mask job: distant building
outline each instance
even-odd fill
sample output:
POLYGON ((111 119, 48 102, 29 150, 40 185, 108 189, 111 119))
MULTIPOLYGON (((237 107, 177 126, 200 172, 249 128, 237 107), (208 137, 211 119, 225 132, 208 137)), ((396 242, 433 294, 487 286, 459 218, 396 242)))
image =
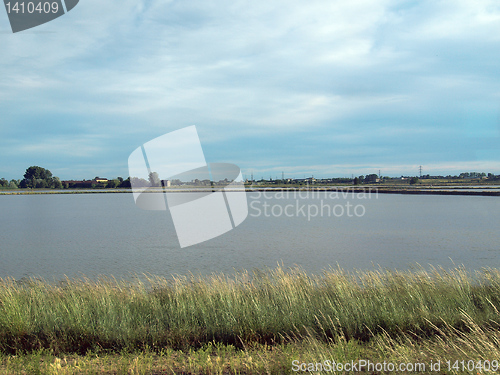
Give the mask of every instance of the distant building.
POLYGON ((85 188, 100 187, 104 187, 106 183, 107 184, 109 180, 105 178, 101 178, 97 177, 95 179, 91 180, 71 180, 61 181, 63 185, 63 186, 67 186, 70 188, 85 188))

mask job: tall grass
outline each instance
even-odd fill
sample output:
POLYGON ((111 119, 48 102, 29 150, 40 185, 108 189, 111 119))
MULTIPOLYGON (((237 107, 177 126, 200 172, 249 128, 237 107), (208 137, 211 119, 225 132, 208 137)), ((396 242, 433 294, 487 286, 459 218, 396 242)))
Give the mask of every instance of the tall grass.
POLYGON ((381 271, 351 273, 332 268, 319 276, 310 276, 298 269, 278 268, 264 272, 241 272, 234 276, 216 275, 204 277, 178 277, 171 280, 155 277, 133 283, 111 279, 68 279, 56 285, 34 279, 21 283, 8 279, 0 280, 0 353, 19 353, 47 349, 55 353, 85 353, 90 350, 116 352, 141 349, 160 351, 166 348, 179 349, 199 348, 210 342, 243 347, 252 343, 275 344, 311 339, 326 343, 342 340, 363 342, 378 337, 395 340, 407 337, 416 341, 432 337, 445 337, 444 330, 469 333, 476 329, 494 332, 500 323, 500 271, 491 269, 471 274, 460 268, 449 271, 443 269, 419 270, 411 272, 381 271))

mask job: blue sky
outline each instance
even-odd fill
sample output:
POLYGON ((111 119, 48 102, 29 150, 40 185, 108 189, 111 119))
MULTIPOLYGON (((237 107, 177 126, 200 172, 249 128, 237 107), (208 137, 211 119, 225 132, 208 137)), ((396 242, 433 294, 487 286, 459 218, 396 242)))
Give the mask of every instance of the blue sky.
POLYGON ((83 0, 65 16, 35 28, 12 35, 6 12, 0 10, 0 178, 21 178, 26 168, 34 164, 47 168, 62 179, 128 176, 127 158, 134 149, 153 138, 189 125, 196 125, 207 161, 236 163, 248 177, 287 176, 347 176, 372 173, 394 176, 417 174, 419 164, 427 174, 455 174, 465 171, 500 172, 500 2, 496 1, 297 1, 293 0, 249 1, 83 0))

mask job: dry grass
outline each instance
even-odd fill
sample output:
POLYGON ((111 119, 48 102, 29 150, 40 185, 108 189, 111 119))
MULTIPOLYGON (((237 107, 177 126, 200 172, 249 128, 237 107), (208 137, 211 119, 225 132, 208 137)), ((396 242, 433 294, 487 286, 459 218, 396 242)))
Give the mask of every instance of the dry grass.
POLYGON ((449 271, 434 269, 430 271, 419 269, 412 272, 380 271, 351 273, 332 268, 319 276, 310 276, 298 269, 278 268, 264 272, 242 272, 234 276, 214 275, 207 277, 180 277, 169 280, 153 277, 144 282, 129 283, 112 279, 90 280, 66 280, 56 285, 36 280, 30 280, 20 283, 10 279, 0 280, 0 347, 3 373, 55 373, 255 373, 291 373, 292 361, 311 362, 327 359, 342 361, 365 359, 396 362, 499 359, 500 287, 500 272, 494 268, 471 274, 460 268, 449 271))

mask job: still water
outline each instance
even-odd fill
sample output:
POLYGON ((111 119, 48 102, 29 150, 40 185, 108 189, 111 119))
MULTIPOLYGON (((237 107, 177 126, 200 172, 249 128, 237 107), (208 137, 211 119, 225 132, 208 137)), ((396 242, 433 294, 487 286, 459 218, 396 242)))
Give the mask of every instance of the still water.
POLYGON ((400 195, 394 194, 333 196, 327 192, 299 196, 291 194, 248 192, 249 215, 245 221, 232 231, 204 243, 181 249, 168 211, 144 211, 136 207, 131 194, 5 195, 0 197, 0 277, 40 277, 51 280, 84 275, 92 278, 101 275, 129 278, 136 274, 150 274, 162 276, 193 273, 209 274, 215 272, 231 273, 235 270, 274 267, 279 263, 287 267, 298 265, 310 273, 319 273, 330 265, 350 269, 371 269, 375 267, 405 269, 412 268, 418 263, 425 267, 431 265, 449 268, 462 264, 471 270, 486 267, 500 267, 500 197, 464 196, 400 195))

